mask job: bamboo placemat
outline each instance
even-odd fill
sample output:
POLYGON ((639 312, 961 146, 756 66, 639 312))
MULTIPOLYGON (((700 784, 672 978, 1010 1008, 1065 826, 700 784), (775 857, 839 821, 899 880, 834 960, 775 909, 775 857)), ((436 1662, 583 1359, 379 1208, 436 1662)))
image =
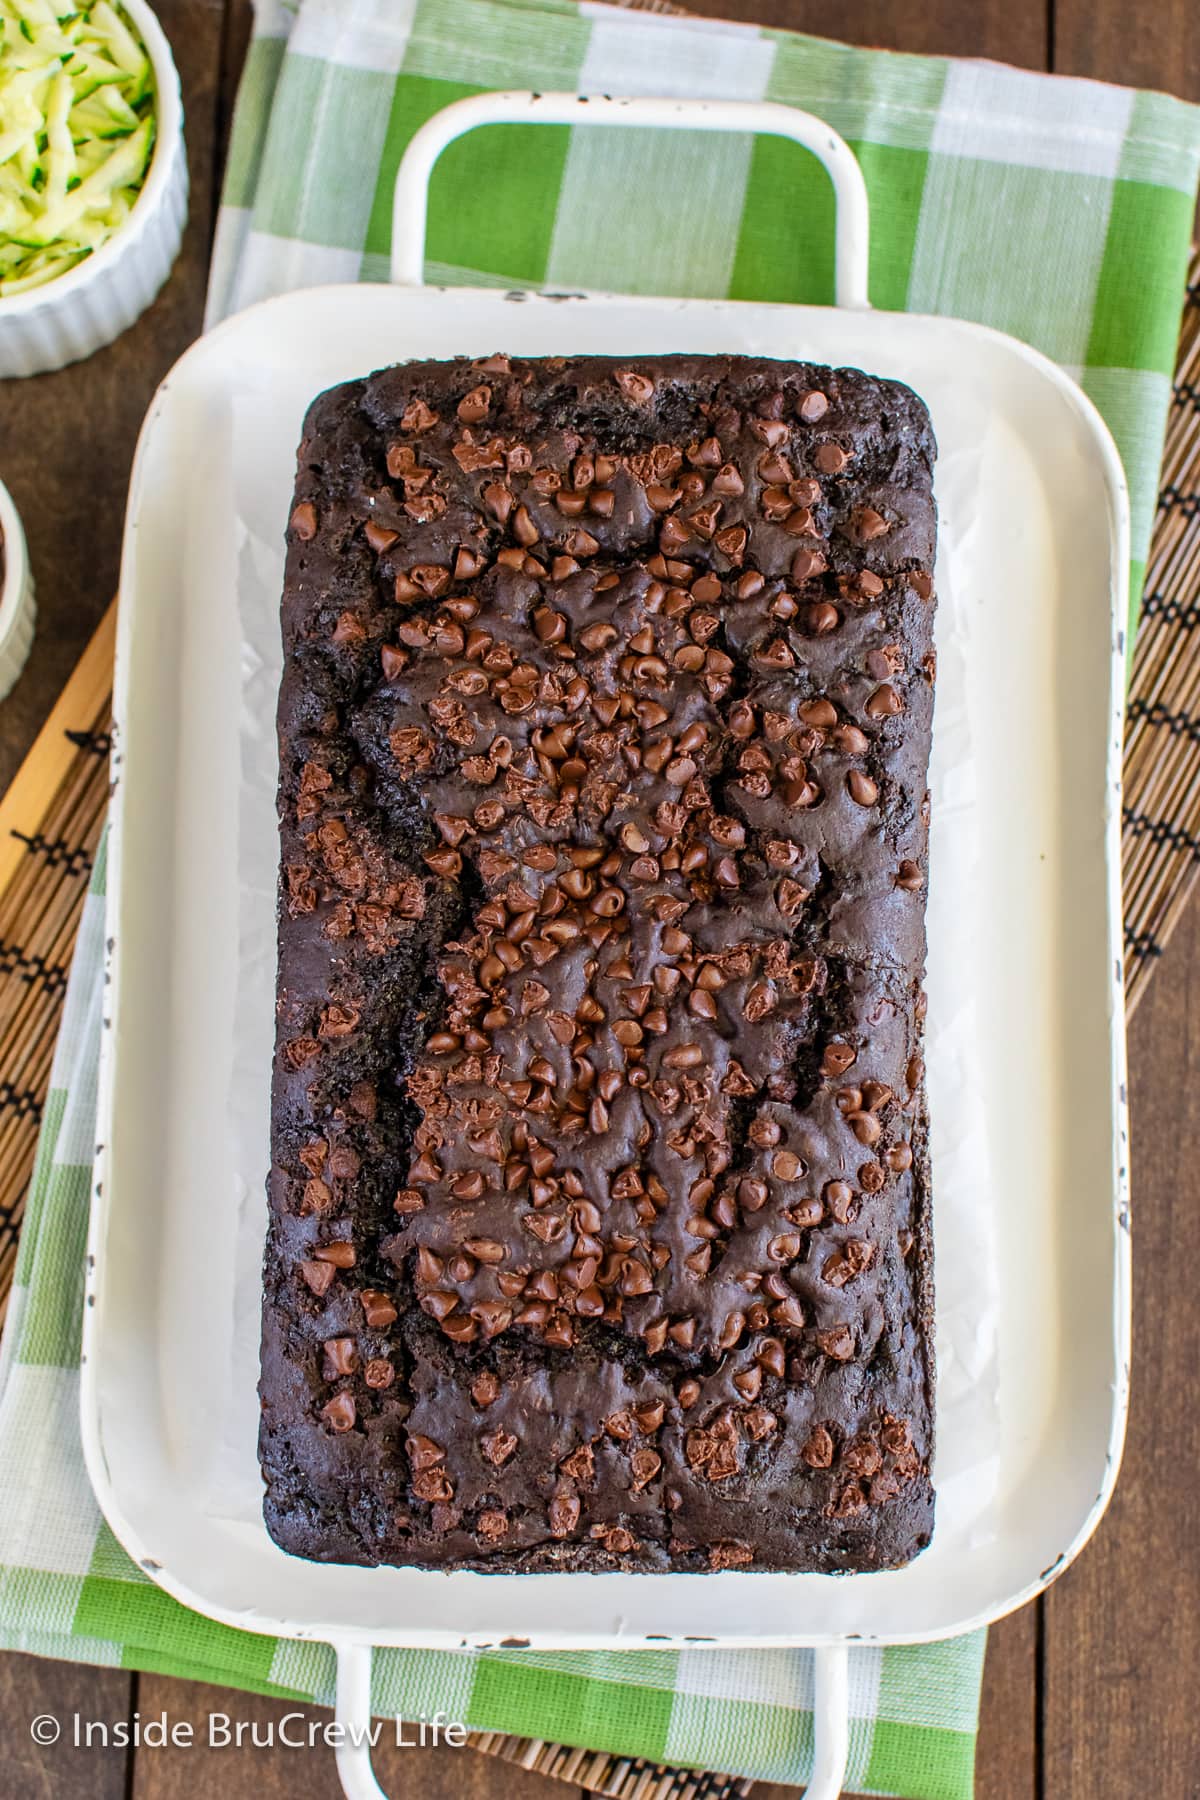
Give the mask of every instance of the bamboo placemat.
POLYGON ((1200 250, 1195 250, 1191 265, 1164 457, 1159 500, 1132 672, 1124 763, 1123 867, 1128 1007, 1133 1009, 1181 914, 1200 867, 1200 250))
POLYGON ((754 1785, 739 1777, 656 1766, 634 1759, 616 1758, 605 1753, 490 1733, 470 1734, 472 1747, 523 1768, 547 1775, 590 1793, 612 1797, 616 1800, 746 1800, 754 1785))
MULTIPOLYGON (((10 1288, 16 1247, 77 926, 106 807, 115 603, 98 629, 12 786, 0 802, 0 1318, 10 1288)), ((1155 531, 1133 666, 1126 746, 1123 851, 1128 1008, 1131 1013, 1177 921, 1200 869, 1200 256, 1196 252, 1190 269, 1155 531)), ((733 1777, 669 1769, 556 1744, 489 1733, 471 1737, 477 1749, 615 1800, 744 1800, 752 1784, 733 1777)))

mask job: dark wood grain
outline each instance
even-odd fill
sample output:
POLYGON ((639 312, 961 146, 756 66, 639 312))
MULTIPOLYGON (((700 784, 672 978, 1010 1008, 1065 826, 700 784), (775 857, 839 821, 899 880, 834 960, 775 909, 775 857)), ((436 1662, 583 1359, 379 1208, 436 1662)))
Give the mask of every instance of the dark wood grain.
MULTIPOLYGON (((1116 1498, 1091 1547, 1043 1600, 1042 1776, 1044 1800, 1084 1800, 1096 1795, 1138 1792, 1194 1800, 1200 1793, 1200 1715, 1195 1698, 1200 1659, 1200 1505, 1195 1474, 1200 1461, 1200 1415, 1186 1398, 1187 1379, 1200 1357, 1200 1320, 1194 1271, 1200 1246, 1197 1182, 1188 1139, 1200 1122, 1200 1094, 1194 1074, 1200 1050, 1200 911, 1193 903, 1171 942, 1167 965, 1152 981, 1129 1034, 1134 1214, 1134 1374, 1129 1436, 1116 1498)), ((1054 0, 1053 67, 1063 72, 1165 89, 1200 101, 1200 18, 1194 0, 1162 0, 1136 9, 1136 29, 1124 0, 1054 0)))
POLYGON ((157 0, 156 9, 172 45, 183 87, 191 192, 189 219, 182 254, 155 305, 116 342, 84 362, 50 374, 0 384, 0 471, 24 521, 37 588, 38 628, 30 663, 0 711, 0 790, 8 784, 116 589, 127 486, 137 432, 157 383, 200 329, 214 210, 214 138, 223 18, 222 0, 157 0))
POLYGON ((94 1735, 91 1748, 74 1747, 74 1717, 112 1727, 120 1723, 128 1725, 132 1712, 132 1677, 124 1671, 89 1667, 10 1653, 0 1658, 0 1791, 11 1800, 125 1800, 132 1771, 132 1754, 123 1748, 101 1748, 99 1734, 94 1735), (57 1744, 42 1748, 31 1739, 32 1721, 48 1716, 59 1722, 63 1734, 57 1744))
POLYGON ((1177 1797, 1200 1795, 1200 1710, 1195 1696, 1200 1660, 1200 1413, 1188 1389, 1200 1361, 1200 1324, 1195 1271, 1200 1262, 1200 1212, 1192 1144, 1200 1130, 1200 1088, 1194 1076, 1200 1049, 1200 911, 1193 904, 1171 942, 1168 964, 1151 982, 1131 1030, 1135 1304, 1133 1403, 1123 1470, 1113 1505, 1093 1545, 1045 1598, 1044 1774, 1046 1800, 1080 1800, 1121 1791, 1177 1797))
MULTIPOLYGON (((1038 1666, 1039 1608, 1031 1605, 1003 1620, 989 1630, 985 1665, 977 1755, 977 1800, 1041 1800, 1039 1784, 1039 1717, 1038 1666)), ((1101 1790, 1096 1789, 1095 1800, 1100 1800, 1101 1790)))
POLYGON ((688 10, 714 17, 738 17, 769 27, 790 29, 861 45, 914 53, 988 57, 1037 69, 1046 69, 1049 51, 1049 8, 1037 0, 895 0, 682 0, 688 10))
POLYGON ((1183 98, 1200 99, 1200 17, 1194 0, 1155 0, 1131 7, 1128 0, 1053 0, 1052 67, 1058 72, 1123 83, 1133 86, 1164 89, 1183 98))
MULTIPOLYGON (((341 1800, 332 1749, 294 1749, 270 1742, 279 1735, 281 1720, 289 1716, 288 1735, 293 1738, 330 1723, 329 1711, 242 1693, 236 1690, 149 1676, 140 1679, 138 1701, 143 1718, 167 1711, 172 1719, 192 1724, 196 1741, 192 1746, 140 1752, 128 1800, 278 1800, 303 1792, 306 1800, 341 1800), (209 1719, 219 1713, 243 1726, 246 1736, 243 1749, 209 1747, 209 1719)), ((373 1759, 378 1777, 393 1800, 575 1800, 576 1790, 547 1777, 501 1764, 467 1747, 398 1748, 385 1730, 373 1759)))

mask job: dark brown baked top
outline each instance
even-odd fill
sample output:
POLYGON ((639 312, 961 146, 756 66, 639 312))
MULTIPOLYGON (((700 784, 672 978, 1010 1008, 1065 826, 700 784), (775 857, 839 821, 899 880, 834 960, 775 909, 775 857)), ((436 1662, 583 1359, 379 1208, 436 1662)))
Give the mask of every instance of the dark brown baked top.
POLYGON ((508 360, 400 365, 322 394, 307 416, 290 523, 279 722, 282 859, 278 1020, 261 1396, 267 1525, 283 1548, 321 1559, 506 1569, 869 1569, 902 1563, 927 1543, 932 1523, 930 1226, 921 1041, 935 525, 929 416, 909 389, 852 371, 744 358, 508 360))

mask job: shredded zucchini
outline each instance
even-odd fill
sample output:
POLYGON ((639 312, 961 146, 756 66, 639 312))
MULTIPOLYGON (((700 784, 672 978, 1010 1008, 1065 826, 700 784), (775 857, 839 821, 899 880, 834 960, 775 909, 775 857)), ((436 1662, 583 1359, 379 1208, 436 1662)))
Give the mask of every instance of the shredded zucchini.
POLYGON ((153 81, 149 57, 117 5, 105 0, 87 0, 76 10, 65 0, 0 0, 0 297, 23 292, 56 278, 96 251, 128 217, 147 173, 155 135, 153 81))

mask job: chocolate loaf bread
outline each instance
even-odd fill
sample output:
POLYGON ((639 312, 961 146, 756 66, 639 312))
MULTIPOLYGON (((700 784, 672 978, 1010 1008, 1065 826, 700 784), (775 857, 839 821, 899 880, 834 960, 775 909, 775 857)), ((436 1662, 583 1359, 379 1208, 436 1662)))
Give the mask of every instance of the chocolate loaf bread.
POLYGON ((494 1570, 867 1570, 899 1566, 928 1543, 933 1522, 931 1229, 922 1049, 927 784, 933 680, 934 443, 925 406, 905 387, 848 370, 736 357, 517 360, 397 366, 324 393, 309 410, 300 451, 283 602, 284 672, 279 704, 281 868, 278 1009, 261 1391, 266 1524, 279 1546, 310 1559, 494 1570))

